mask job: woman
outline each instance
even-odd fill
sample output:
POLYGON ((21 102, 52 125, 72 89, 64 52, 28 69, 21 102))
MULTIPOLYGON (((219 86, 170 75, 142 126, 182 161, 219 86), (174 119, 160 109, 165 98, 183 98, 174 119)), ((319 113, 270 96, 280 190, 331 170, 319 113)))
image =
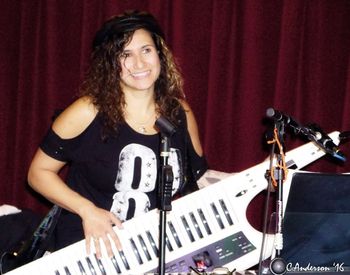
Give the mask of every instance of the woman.
POLYGON ((100 242, 104 242, 108 255, 112 255, 112 243, 121 250, 121 244, 112 226, 122 227, 122 222, 156 207, 157 199, 157 172, 160 160, 159 153, 160 134, 155 125, 156 119, 161 116, 172 122, 176 128, 176 132, 171 138, 171 152, 169 160, 174 172, 173 195, 196 189, 195 181, 204 173, 207 168, 199 138, 197 126, 193 113, 184 99, 181 76, 165 43, 163 34, 157 22, 149 13, 131 12, 112 18, 103 24, 94 39, 91 60, 91 65, 81 89, 81 96, 63 111, 54 122, 33 158, 28 174, 28 181, 32 188, 63 209, 57 225, 57 249, 86 238, 87 253, 90 253, 90 242, 94 243, 97 256, 101 256, 100 242), (57 175, 66 164, 70 167, 66 183, 57 175))

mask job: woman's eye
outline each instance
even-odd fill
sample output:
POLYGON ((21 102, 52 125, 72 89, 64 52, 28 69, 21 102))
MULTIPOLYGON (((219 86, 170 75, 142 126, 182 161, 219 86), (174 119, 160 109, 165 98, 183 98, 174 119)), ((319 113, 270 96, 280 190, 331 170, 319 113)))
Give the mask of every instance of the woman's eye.
POLYGON ((130 53, 125 52, 121 54, 121 57, 124 59, 128 57, 130 57, 130 53))
POLYGON ((152 52, 152 49, 150 48, 144 48, 143 51, 143 53, 148 53, 152 52))

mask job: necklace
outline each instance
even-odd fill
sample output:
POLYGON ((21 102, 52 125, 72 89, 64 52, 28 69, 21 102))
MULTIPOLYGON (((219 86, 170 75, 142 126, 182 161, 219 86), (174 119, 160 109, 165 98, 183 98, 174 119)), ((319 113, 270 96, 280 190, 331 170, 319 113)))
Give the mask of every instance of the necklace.
POLYGON ((140 132, 144 134, 145 133, 147 133, 147 129, 143 126, 141 126, 138 128, 139 132, 140 132))
POLYGON ((137 131, 143 134, 148 133, 147 127, 151 124, 153 118, 154 120, 155 118, 155 114, 152 112, 151 114, 145 121, 141 122, 134 120, 130 115, 130 113, 126 112, 127 118, 131 123, 137 131))

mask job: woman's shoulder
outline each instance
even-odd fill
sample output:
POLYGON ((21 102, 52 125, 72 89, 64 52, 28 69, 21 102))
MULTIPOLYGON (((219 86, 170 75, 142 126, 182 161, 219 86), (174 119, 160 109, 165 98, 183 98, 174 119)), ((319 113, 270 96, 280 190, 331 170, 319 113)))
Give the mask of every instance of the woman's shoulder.
POLYGON ((180 103, 185 113, 186 120, 187 124, 187 129, 189 133, 192 143, 197 154, 201 156, 203 153, 202 147, 199 138, 199 132, 197 122, 194 114, 188 102, 184 100, 180 100, 180 103))
POLYGON ((70 105, 57 117, 52 126, 53 130, 57 134, 62 138, 66 139, 75 137, 82 133, 91 123, 95 118, 98 112, 97 108, 89 97, 81 97, 76 100, 70 105))
POLYGON ((185 116, 187 123, 187 125, 190 124, 196 123, 194 115, 189 103, 185 100, 181 99, 179 102, 181 106, 180 110, 182 111, 184 116, 185 116))

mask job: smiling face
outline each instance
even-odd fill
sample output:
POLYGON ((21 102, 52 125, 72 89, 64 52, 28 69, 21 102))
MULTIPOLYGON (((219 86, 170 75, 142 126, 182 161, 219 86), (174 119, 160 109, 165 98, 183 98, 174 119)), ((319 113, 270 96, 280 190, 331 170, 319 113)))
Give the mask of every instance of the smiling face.
POLYGON ((134 33, 130 42, 126 45, 120 59, 121 69, 121 86, 124 92, 141 91, 154 91, 155 82, 159 76, 160 72, 160 61, 155 44, 149 32, 143 29, 137 29, 134 33))

